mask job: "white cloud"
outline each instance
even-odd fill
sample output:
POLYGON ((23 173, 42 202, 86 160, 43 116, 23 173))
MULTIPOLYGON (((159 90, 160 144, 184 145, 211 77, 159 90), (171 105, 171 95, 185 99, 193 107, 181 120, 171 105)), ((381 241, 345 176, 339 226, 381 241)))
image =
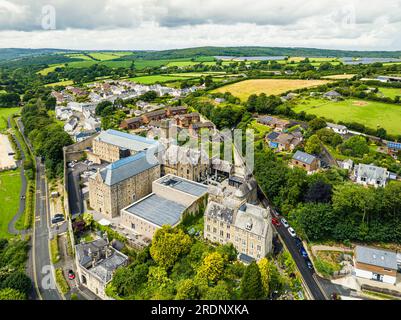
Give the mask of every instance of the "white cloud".
POLYGON ((294 0, 231 0, 229 4, 225 1, 205 0, 33 0, 0 0, 0 47, 48 47, 86 49, 158 49, 210 45, 226 46, 231 45, 291 46, 353 49, 391 50, 400 49, 401 0, 381 0, 380 5, 375 5, 375 0, 324 0, 316 1, 294 0), (51 4, 56 8, 56 30, 52 31, 41 30, 42 6, 51 4))

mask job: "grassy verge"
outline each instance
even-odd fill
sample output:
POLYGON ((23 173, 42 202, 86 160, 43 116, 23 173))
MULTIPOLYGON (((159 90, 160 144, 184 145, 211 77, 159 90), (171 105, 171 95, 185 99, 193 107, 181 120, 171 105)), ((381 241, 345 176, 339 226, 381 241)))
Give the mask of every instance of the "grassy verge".
POLYGON ((401 298, 390 295, 382 293, 366 290, 362 290, 362 293, 367 296, 371 297, 375 299, 382 300, 401 300, 399 299, 401 298))
POLYGON ((314 264, 317 271, 325 277, 329 278, 330 277, 335 273, 333 272, 339 271, 341 270, 341 266, 338 262, 338 256, 342 254, 340 252, 330 251, 319 251, 321 252, 317 252, 317 255, 314 260, 314 264))
POLYGON ((56 269, 56 281, 59 288, 62 293, 65 294, 70 290, 70 288, 64 276, 63 272, 61 268, 57 268, 59 269, 56 269))
POLYGON ((58 244, 58 235, 51 240, 50 241, 51 260, 53 264, 55 264, 60 261, 60 256, 58 244))

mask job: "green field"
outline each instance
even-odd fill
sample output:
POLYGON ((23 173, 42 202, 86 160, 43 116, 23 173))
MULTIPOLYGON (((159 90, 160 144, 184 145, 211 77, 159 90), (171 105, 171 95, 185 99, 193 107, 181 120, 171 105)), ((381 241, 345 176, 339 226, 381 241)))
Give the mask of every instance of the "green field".
POLYGON ((75 59, 79 59, 92 61, 93 59, 90 57, 89 57, 86 55, 79 53, 75 54, 65 54, 66 57, 74 58, 75 59))
POLYGON ((17 108, 0 108, 0 131, 1 131, 7 128, 7 121, 8 117, 15 113, 19 112, 20 108, 16 107, 17 108))
POLYGON ((66 81, 62 81, 55 83, 51 83, 44 86, 48 87, 63 86, 66 86, 73 85, 73 81, 71 80, 64 80, 66 81))
POLYGON ((0 175, 0 204, 1 202, 0 211, 0 238, 8 238, 12 236, 8 232, 8 224, 17 213, 19 208, 20 194, 21 184, 20 173, 19 168, 18 170, 1 172, 0 175))
POLYGON ((365 125, 370 128, 375 129, 379 126, 387 130, 388 133, 396 135, 401 134, 401 106, 394 104, 390 104, 352 99, 338 102, 332 102, 322 99, 308 99, 294 107, 294 112, 299 112, 304 111, 309 114, 313 114, 319 116, 332 120, 336 122, 340 121, 349 122, 357 122, 365 125))
POLYGON ((104 61, 107 60, 112 60, 120 57, 121 56, 113 53, 104 53, 96 52, 94 53, 89 53, 89 56, 96 60, 104 61))
POLYGON ((154 84, 158 82, 160 83, 174 81, 181 80, 190 79, 189 77, 181 76, 158 75, 153 75, 151 76, 144 76, 132 78, 128 79, 131 81, 142 84, 154 84))
POLYGON ((380 92, 384 94, 385 97, 389 97, 389 98, 393 99, 397 96, 400 96, 401 98, 401 88, 387 88, 381 87, 379 88, 378 88, 380 92))

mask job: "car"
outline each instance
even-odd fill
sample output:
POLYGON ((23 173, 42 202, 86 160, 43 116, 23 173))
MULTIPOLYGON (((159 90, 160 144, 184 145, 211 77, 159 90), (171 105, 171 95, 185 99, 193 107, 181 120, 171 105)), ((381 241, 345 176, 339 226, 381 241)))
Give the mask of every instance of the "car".
POLYGON ((282 223, 284 227, 288 228, 289 226, 288 222, 283 218, 281 219, 281 223, 282 223))
POLYGON ((26 198, 23 194, 23 196, 21 196, 21 200, 24 200, 26 198))
POLYGON ((69 270, 68 273, 68 277, 70 280, 74 280, 75 278, 75 274, 73 270, 69 270))
POLYGON ((277 227, 279 227, 281 224, 279 220, 275 218, 272 218, 272 224, 276 226, 277 227))
POLYGON ((55 214, 51 221, 52 223, 53 224, 54 224, 64 221, 64 215, 60 214, 56 214, 56 216, 55 214))
POLYGON ((275 217, 279 218, 280 215, 279 214, 276 210, 272 209, 272 212, 275 217))
POLYGON ((308 269, 313 270, 313 265, 309 259, 306 260, 306 264, 308 268, 308 269))
POLYGON ((287 229, 289 230, 288 231, 292 237, 296 237, 296 233, 294 229, 291 227, 287 229))
POLYGON ((303 247, 300 247, 300 252, 302 256, 302 257, 307 258, 308 256, 307 252, 306 251, 303 247))
POLYGON ((298 237, 295 237, 296 246, 299 247, 300 247, 304 244, 302 244, 302 240, 298 237))

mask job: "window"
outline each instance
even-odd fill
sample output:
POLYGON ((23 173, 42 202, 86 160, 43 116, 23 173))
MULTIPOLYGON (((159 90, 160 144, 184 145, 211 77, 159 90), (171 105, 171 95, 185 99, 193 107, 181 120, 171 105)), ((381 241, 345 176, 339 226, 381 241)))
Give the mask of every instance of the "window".
POLYGON ((220 231, 220 236, 223 237, 224 236, 224 232, 222 231, 220 231))
POLYGON ((228 232, 226 235, 227 239, 230 239, 230 234, 228 232))
POLYGON ((257 247, 258 252, 259 251, 261 251, 261 246, 259 244, 257 247))
POLYGON ((213 228, 213 233, 216 233, 217 232, 216 228, 213 228))
POLYGON ((134 223, 131 223, 131 228, 134 229, 136 228, 134 227, 136 227, 134 223))
POLYGON ((207 231, 210 231, 210 225, 207 225, 207 231))

